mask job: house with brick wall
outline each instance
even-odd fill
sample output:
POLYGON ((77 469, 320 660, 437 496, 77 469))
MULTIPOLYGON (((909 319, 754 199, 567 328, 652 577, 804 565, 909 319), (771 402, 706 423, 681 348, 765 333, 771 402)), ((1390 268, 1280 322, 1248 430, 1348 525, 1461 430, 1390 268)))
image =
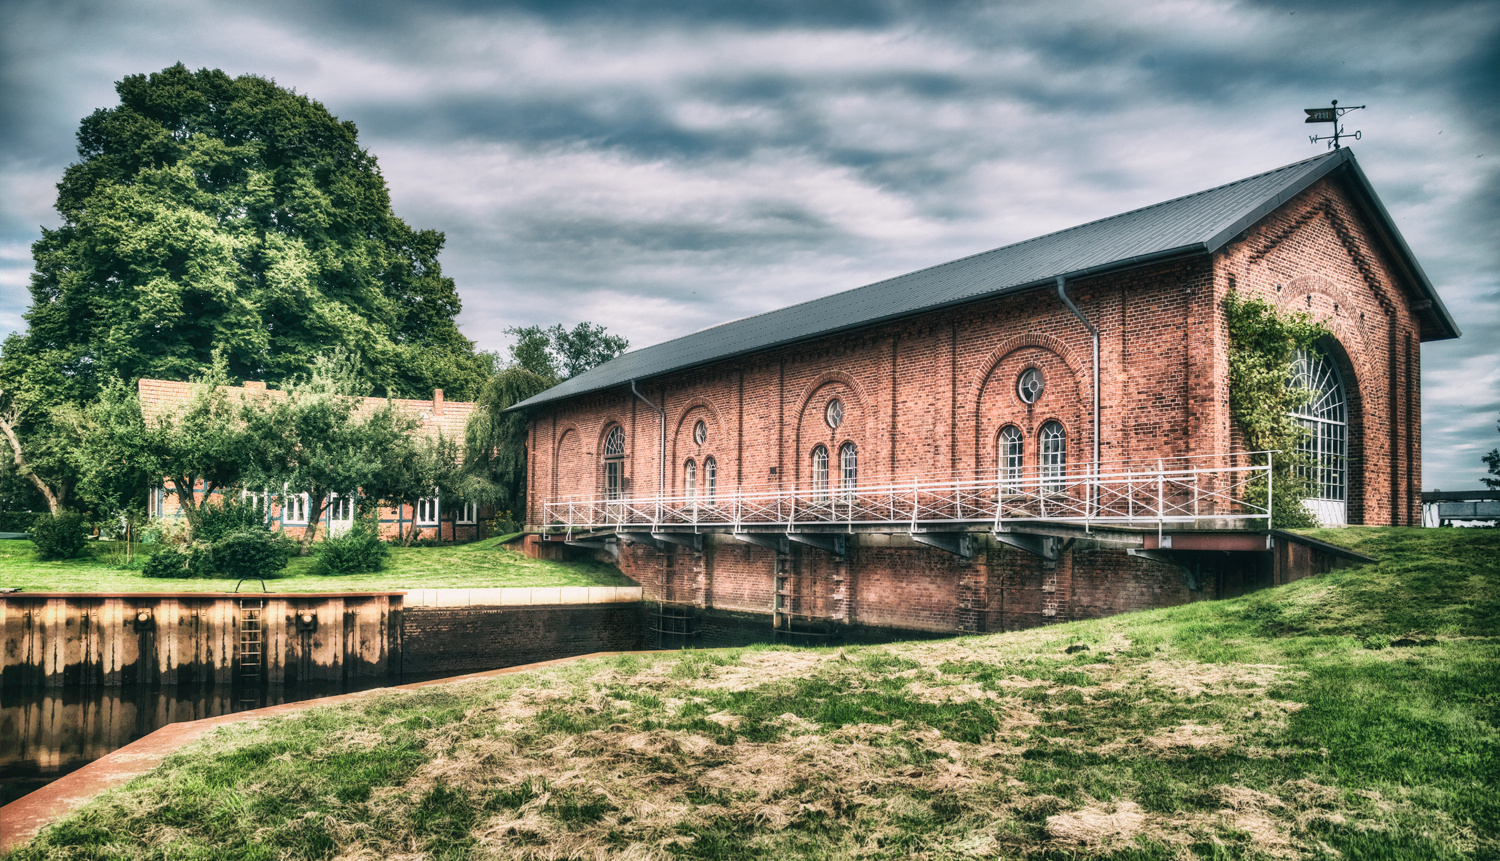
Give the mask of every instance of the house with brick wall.
MULTIPOLYGON (((481 537, 481 511, 479 505, 458 500, 445 500, 436 494, 414 505, 387 507, 377 511, 381 532, 384 536, 406 535, 415 527, 418 537, 451 541, 470 541, 481 537)), ((355 413, 367 415, 389 404, 418 419, 416 434, 462 440, 475 403, 445 401, 442 389, 435 389, 431 400, 362 398, 355 413)), ((266 507, 268 520, 274 528, 299 538, 308 527, 309 501, 305 493, 287 493, 284 488, 240 488, 224 491, 266 507)), ((193 383, 142 378, 137 384, 143 418, 150 424, 182 410, 192 398, 193 383)), ((324 537, 340 534, 351 525, 358 509, 355 497, 336 497, 326 502, 317 533, 324 537)), ((180 517, 180 506, 174 494, 165 486, 151 489, 148 500, 148 512, 155 517, 180 517)), ((268 391, 264 382, 248 381, 243 386, 226 388, 231 397, 279 395, 275 390, 268 391)), ((202 500, 203 488, 196 488, 195 497, 202 500)))
POLYGON ((1332 335, 1296 359, 1295 380, 1318 395, 1298 416, 1310 432, 1304 447, 1315 492, 1306 503, 1323 524, 1418 524, 1420 504, 1420 343, 1457 337, 1460 332, 1348 148, 1225 185, 633 351, 516 405, 529 416, 527 513, 539 545, 606 552, 687 625, 709 626, 731 616, 759 619, 792 637, 838 631, 994 631, 1225 596, 1295 578, 1340 560, 1338 550, 1277 529, 1266 499, 1269 469, 1246 448, 1229 410, 1226 296, 1232 291, 1320 320, 1332 335))

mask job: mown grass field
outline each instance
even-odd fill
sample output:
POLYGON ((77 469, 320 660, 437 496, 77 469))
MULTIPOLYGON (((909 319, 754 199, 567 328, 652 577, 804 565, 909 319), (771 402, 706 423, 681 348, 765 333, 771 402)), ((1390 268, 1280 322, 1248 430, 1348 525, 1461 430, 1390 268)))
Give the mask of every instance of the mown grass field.
POLYGON ((45 832, 14 860, 53 858, 873 858, 1178 859, 1199 858, 1483 859, 1500 857, 1500 530, 1347 530, 1319 534, 1381 556, 1382 561, 1245 597, 1016 633, 838 650, 741 649, 597 660, 490 680, 397 693, 220 730, 45 832))
MULTIPOLYGON (((502 546, 494 539, 469 544, 433 547, 394 548, 384 571, 357 575, 323 576, 308 574, 314 557, 293 557, 282 577, 265 581, 268 589, 279 592, 358 591, 424 588, 481 588, 567 586, 624 586, 635 585, 612 565, 588 561, 567 562, 529 559, 518 550, 502 546)), ((26 540, 0 540, 0 587, 17 587, 30 592, 60 591, 67 592, 233 591, 237 581, 222 579, 154 579, 141 576, 138 557, 135 566, 125 564, 123 549, 113 542, 92 542, 85 557, 48 562, 37 558, 33 544, 26 540)), ((254 581, 242 588, 260 590, 254 581)))

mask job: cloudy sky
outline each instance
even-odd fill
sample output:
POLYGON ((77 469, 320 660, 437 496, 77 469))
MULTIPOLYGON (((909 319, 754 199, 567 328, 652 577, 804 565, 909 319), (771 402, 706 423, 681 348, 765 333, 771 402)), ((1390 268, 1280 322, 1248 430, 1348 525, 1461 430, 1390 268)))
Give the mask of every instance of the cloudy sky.
POLYGON ((1466 335, 1424 346, 1425 488, 1477 488, 1481 453, 1500 443, 1500 3, 1328 2, 924 2, 773 0, 655 4, 644 0, 276 2, 6 0, 0 7, 0 333, 24 327, 31 242, 57 221, 53 187, 75 155, 77 121, 97 108, 116 105, 115 81, 178 63, 270 77, 355 122, 386 176, 397 213, 413 226, 445 231, 444 269, 456 279, 464 305, 460 328, 483 349, 503 350, 505 326, 595 321, 643 346, 722 322, 1174 197, 1316 155, 1300 110, 1339 101, 1370 106, 1346 118, 1361 164, 1466 335))

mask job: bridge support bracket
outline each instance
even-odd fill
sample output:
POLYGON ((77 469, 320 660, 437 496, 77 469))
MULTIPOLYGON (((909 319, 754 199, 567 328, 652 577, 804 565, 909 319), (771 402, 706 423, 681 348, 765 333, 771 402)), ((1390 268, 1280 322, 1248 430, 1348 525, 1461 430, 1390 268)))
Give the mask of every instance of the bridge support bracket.
POLYGON ((997 531, 993 533, 996 541, 1032 554, 1050 562, 1057 562, 1061 555, 1062 539, 1055 536, 1040 535, 1007 531, 997 531))
POLYGON ((942 550, 957 556, 967 561, 974 560, 976 553, 976 542, 973 534, 964 532, 910 532, 910 538, 915 542, 942 550))
POLYGON ((699 533, 681 532, 653 532, 649 535, 658 542, 683 547, 696 554, 701 554, 703 550, 703 535, 699 533))
POLYGON ((787 533, 786 537, 791 541, 819 548, 824 550, 836 556, 842 561, 847 559, 847 536, 842 534, 796 533, 787 533))
POLYGON ((620 549, 619 542, 611 538, 566 540, 564 545, 591 549, 608 551, 618 563, 620 556, 620 549))
POLYGON ((786 534, 764 533, 745 533, 737 532, 732 534, 735 538, 741 541, 768 548, 781 555, 790 555, 790 542, 786 534))

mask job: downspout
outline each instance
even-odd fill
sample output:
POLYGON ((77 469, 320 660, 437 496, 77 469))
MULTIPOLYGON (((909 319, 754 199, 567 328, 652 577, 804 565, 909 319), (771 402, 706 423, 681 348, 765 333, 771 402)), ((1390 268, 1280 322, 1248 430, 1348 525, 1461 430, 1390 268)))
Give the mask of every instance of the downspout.
POLYGON ((1093 410, 1093 480, 1098 481, 1100 463, 1100 339, 1098 330, 1083 314, 1066 292, 1066 276, 1060 275, 1056 278, 1058 296, 1090 332, 1092 340, 1093 410))
POLYGON ((659 414, 660 420, 659 475, 657 497, 664 496, 665 488, 665 413, 663 409, 653 404, 640 393, 636 386, 636 382, 633 378, 630 382, 632 393, 637 398, 659 414))

